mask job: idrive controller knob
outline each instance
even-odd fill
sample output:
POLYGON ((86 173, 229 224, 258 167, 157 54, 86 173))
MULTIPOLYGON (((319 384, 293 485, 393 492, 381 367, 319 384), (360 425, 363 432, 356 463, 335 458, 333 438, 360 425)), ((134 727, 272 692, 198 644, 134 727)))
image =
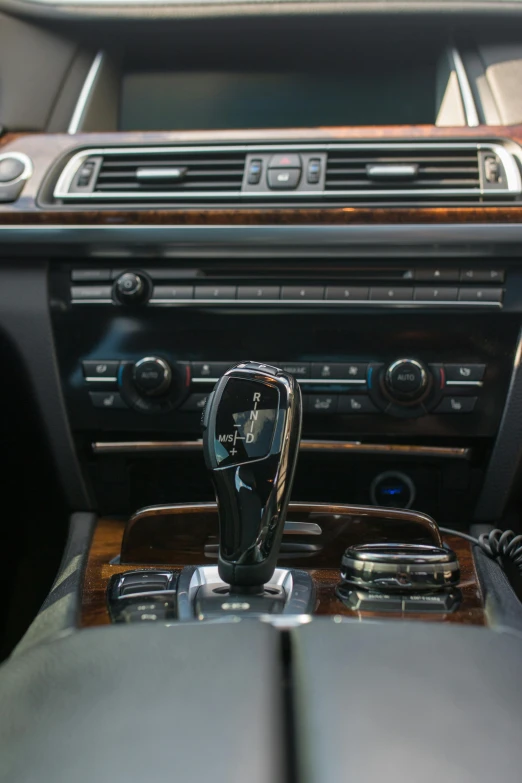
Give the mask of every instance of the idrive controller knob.
POLYGON ((219 511, 220 530, 219 539, 219 571, 221 579, 236 587, 258 587, 269 581, 275 569, 295 470, 300 439, 302 410, 300 389, 293 377, 273 366, 246 361, 227 371, 210 395, 202 418, 204 455, 214 485, 219 511))

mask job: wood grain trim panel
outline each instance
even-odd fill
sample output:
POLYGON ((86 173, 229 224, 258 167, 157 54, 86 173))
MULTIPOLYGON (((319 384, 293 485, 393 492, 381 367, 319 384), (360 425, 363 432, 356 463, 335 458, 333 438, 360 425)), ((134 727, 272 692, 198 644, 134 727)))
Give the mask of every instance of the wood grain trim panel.
MULTIPOLYGON (((165 564, 141 566, 119 565, 111 565, 110 561, 119 554, 125 527, 125 521, 101 517, 95 530, 88 558, 84 581, 82 598, 81 627, 108 625, 110 621, 106 606, 105 592, 110 576, 136 567, 150 569, 157 567, 165 568, 165 564)), ((416 619, 431 622, 446 622, 470 625, 485 625, 483 603, 470 545, 460 538, 450 536, 443 539, 456 551, 461 567, 461 587, 463 602, 457 611, 449 615, 409 614, 403 616, 407 619, 416 619)), ((379 618, 378 614, 353 612, 334 596, 339 570, 332 568, 309 569, 316 584, 318 600, 315 614, 322 615, 337 615, 365 619, 379 618)), ((181 567, 187 563, 180 551, 180 563, 172 563, 171 568, 181 567)), ((401 615, 385 614, 390 618, 401 618, 401 615)), ((201 559, 193 558, 191 563, 201 562, 201 559)))
POLYGON ((516 224, 522 222, 522 206, 507 207, 391 208, 379 208, 357 207, 310 209, 306 208, 254 209, 245 208, 231 209, 181 209, 177 210, 79 211, 3 212, 0 208, 0 225, 41 225, 90 226, 112 225, 131 226, 149 225, 166 226, 186 225, 193 226, 251 226, 330 225, 335 226, 358 225, 473 224, 516 224))
POLYGON ((345 225, 522 223, 522 205, 506 206, 405 207, 381 208, 367 205, 360 207, 264 207, 204 208, 198 207, 137 210, 131 207, 127 209, 38 208, 36 198, 49 171, 56 161, 81 148, 102 146, 156 144, 271 142, 370 141, 387 140, 394 141, 431 140, 503 139, 522 144, 522 125, 505 127, 441 128, 430 126, 350 127, 282 130, 244 131, 79 134, 74 136, 66 134, 8 134, 0 139, 3 152, 10 149, 25 152, 33 161, 34 173, 16 204, 0 206, 0 225, 56 225, 79 226, 94 225, 225 226, 274 225, 345 225))
POLYGON ((0 135, 0 147, 10 145, 8 144, 13 144, 18 140, 22 138, 24 134, 18 134, 8 133, 4 135, 0 135))

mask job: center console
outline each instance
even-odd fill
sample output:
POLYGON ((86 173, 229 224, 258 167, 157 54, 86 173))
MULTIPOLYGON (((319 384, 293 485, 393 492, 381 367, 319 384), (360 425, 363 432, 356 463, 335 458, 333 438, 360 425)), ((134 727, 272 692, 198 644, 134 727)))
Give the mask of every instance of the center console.
MULTIPOLYGON (((62 382, 73 434, 89 469, 101 511, 121 514, 155 502, 187 501, 186 487, 195 466, 201 466, 200 415, 211 388, 229 367, 252 356, 282 368, 296 378, 303 395, 303 437, 293 499, 416 507, 458 527, 471 517, 490 465, 492 448, 499 431, 518 345, 521 274, 505 260, 401 258, 298 259, 286 257, 261 259, 246 254, 241 258, 177 258, 169 262, 141 258, 123 266, 107 257, 95 264, 56 263, 50 281, 53 324, 62 382)), ((190 500, 205 501, 213 498, 209 483, 191 487, 190 500)))

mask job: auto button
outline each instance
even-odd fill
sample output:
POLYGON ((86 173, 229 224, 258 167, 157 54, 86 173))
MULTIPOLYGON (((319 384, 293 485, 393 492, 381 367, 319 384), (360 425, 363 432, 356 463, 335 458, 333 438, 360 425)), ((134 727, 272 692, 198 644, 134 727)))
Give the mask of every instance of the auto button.
POLYGON ((389 395, 393 400, 402 401, 418 401, 424 396, 429 384, 429 377, 426 369, 421 363, 414 359, 399 359, 391 364, 386 371, 384 380, 386 389, 389 395))

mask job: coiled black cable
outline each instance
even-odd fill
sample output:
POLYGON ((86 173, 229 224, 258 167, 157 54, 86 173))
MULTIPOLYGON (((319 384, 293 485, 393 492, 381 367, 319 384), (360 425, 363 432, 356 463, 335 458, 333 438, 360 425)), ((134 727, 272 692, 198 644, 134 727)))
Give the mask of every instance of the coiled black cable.
POLYGON ((503 559, 513 564, 522 576, 522 535, 517 535, 512 530, 503 531, 499 529, 495 529, 487 533, 480 535, 478 539, 462 532, 442 527, 441 526, 440 531, 446 534, 455 535, 467 540, 480 547, 485 554, 492 559, 496 560, 503 559))

